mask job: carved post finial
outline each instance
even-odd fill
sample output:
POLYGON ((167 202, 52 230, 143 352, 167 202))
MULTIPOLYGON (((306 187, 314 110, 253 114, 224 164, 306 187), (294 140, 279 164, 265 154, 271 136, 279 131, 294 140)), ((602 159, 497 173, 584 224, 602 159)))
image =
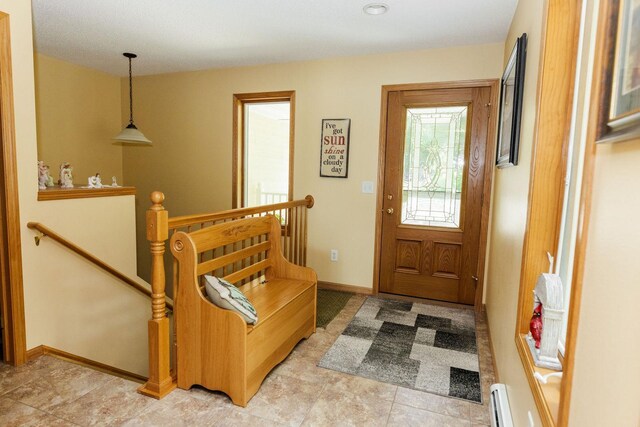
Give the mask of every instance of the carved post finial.
POLYGON ((164 194, 159 191, 155 191, 151 193, 150 198, 152 205, 150 209, 155 211, 160 210, 164 210, 164 206, 161 204, 164 202, 165 198, 164 194))

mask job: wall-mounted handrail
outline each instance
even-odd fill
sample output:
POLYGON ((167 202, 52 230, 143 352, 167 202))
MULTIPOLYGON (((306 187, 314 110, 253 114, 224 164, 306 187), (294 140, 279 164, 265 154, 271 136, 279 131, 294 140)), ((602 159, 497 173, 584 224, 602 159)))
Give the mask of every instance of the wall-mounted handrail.
MULTIPOLYGON (((28 228, 39 231, 42 235, 34 237, 37 245, 43 237, 48 237, 69 249, 120 280, 148 297, 152 297, 151 291, 136 281, 82 248, 49 228, 38 222, 29 222, 27 225, 28 228)), ((167 301, 165 306, 173 311, 173 305, 167 301)))

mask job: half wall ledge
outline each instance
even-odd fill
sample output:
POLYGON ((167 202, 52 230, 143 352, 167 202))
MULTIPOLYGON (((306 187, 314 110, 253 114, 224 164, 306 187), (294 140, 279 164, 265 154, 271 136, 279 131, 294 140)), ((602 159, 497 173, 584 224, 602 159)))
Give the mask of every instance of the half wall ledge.
POLYGON ((114 187, 92 188, 83 188, 79 187, 69 188, 62 188, 59 186, 55 186, 46 189, 38 191, 38 201, 60 200, 69 199, 121 196, 132 195, 136 195, 136 188, 129 186, 114 187))

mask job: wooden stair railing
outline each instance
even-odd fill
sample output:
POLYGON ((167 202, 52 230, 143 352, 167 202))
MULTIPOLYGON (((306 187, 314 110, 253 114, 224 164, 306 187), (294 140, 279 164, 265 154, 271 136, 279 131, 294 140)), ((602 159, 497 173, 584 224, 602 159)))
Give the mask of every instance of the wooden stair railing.
POLYGON ((285 258, 294 264, 306 266, 307 222, 307 210, 314 206, 314 197, 308 194, 304 199, 246 208, 233 209, 212 213, 181 216, 168 219, 168 227, 170 235, 177 231, 191 232, 197 229, 232 220, 269 214, 274 215, 282 223, 282 247, 285 258))
MULTIPOLYGON (((314 199, 310 194, 303 199, 261 206, 228 210, 220 212, 182 216, 170 218, 163 204, 165 197, 163 193, 156 191, 150 195, 152 205, 146 214, 147 232, 151 253, 152 318, 149 322, 149 381, 137 390, 145 395, 160 399, 170 393, 176 386, 176 382, 171 376, 170 369, 171 351, 169 329, 169 320, 164 313, 166 278, 164 262, 165 245, 171 234, 183 230, 188 232, 220 223, 242 218, 272 214, 280 221, 282 229, 282 247, 285 258, 295 264, 306 266, 307 248, 307 210, 313 207, 314 199)), ((219 273, 227 275, 238 269, 243 269, 243 262, 235 266, 227 267, 219 273)), ((222 252, 211 252, 208 257, 213 258, 225 255, 227 249, 223 248, 222 252)), ((176 263, 173 259, 173 282, 175 286, 177 274, 176 263)))
MULTIPOLYGON (((27 227, 40 232, 42 236, 35 236, 36 245, 38 245, 43 237, 48 237, 69 249, 115 277, 148 297, 152 297, 152 292, 148 289, 136 281, 100 259, 94 255, 42 224, 38 222, 28 222, 27 227)), ((166 307, 173 311, 173 304, 166 302, 166 307)))

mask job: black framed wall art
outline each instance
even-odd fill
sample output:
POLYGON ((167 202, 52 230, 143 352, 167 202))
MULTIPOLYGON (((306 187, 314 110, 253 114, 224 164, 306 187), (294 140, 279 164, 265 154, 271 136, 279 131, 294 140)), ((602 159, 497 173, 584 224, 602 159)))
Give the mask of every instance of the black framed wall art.
POLYGON ((499 168, 517 165, 518 159, 522 106, 526 60, 527 34, 523 33, 517 40, 505 68, 501 81, 500 105, 497 154, 496 164, 499 168))

